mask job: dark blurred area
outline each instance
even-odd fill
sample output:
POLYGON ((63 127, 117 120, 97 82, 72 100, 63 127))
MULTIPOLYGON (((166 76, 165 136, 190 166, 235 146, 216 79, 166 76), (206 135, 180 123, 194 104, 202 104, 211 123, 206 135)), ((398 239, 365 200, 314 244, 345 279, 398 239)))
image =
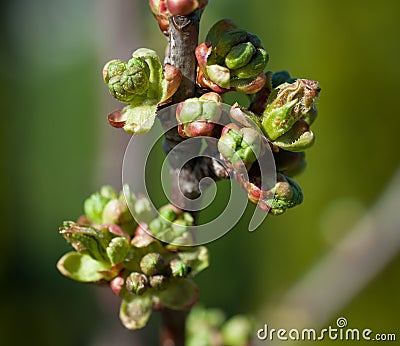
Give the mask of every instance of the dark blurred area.
MULTIPOLYGON (((114 1, 9 0, 0 2, 1 49, 0 102, 2 115, 1 146, 2 235, 0 261, 2 282, 0 331, 3 345, 140 345, 139 337, 147 344, 155 344, 158 320, 153 316, 147 331, 138 333, 124 331, 118 319, 118 301, 103 289, 74 282, 59 275, 55 263, 70 248, 57 231, 63 220, 76 219, 82 212, 82 201, 102 184, 110 184, 119 189, 122 158, 129 136, 108 126, 105 116, 119 105, 113 102, 101 77, 102 64, 113 58, 127 59, 131 51, 142 46, 155 49, 163 56, 165 41, 145 1, 122 0, 114 1)), ((378 201, 399 167, 400 159, 398 136, 400 121, 398 107, 400 3, 394 0, 377 2, 347 1, 325 2, 317 0, 273 2, 255 1, 211 1, 203 15, 201 27, 202 38, 215 21, 228 16, 261 38, 270 55, 269 69, 276 71, 286 69, 294 76, 318 80, 323 88, 318 105, 320 115, 312 128, 318 139, 306 155, 308 165, 304 174, 298 178, 305 195, 304 204, 279 217, 269 216, 258 230, 249 234, 247 227, 253 206, 249 206, 245 216, 231 232, 210 244, 211 266, 197 278, 203 305, 223 308, 227 314, 254 313, 265 323, 264 308, 278 304, 284 294, 341 241, 378 201)), ((386 332, 399 332, 400 257, 397 252, 380 271, 330 317, 333 322, 342 315, 356 325, 386 332)), ((226 191, 228 185, 223 182, 218 184, 221 191, 226 191)), ((326 340, 320 344, 335 344, 326 340)))

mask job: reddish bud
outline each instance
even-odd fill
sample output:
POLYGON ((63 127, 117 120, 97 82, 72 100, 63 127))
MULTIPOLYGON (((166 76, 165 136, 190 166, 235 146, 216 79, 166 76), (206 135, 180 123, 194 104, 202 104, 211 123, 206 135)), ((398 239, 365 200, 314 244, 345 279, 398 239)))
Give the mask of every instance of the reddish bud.
POLYGON ((236 130, 240 130, 240 128, 237 124, 233 123, 230 123, 225 126, 224 127, 221 132, 221 137, 227 133, 232 129, 236 130))
POLYGON ((126 117, 126 113, 121 110, 116 110, 114 111, 108 115, 108 120, 111 126, 115 127, 116 128, 120 128, 124 127, 127 118, 126 117))
POLYGON ((125 282, 125 280, 122 273, 110 281, 110 287, 113 292, 116 296, 119 296, 121 291, 124 286, 125 282))
POLYGON ((185 16, 191 13, 198 8, 198 1, 194 0, 167 0, 166 3, 169 11, 172 16, 181 15, 181 16, 185 16))

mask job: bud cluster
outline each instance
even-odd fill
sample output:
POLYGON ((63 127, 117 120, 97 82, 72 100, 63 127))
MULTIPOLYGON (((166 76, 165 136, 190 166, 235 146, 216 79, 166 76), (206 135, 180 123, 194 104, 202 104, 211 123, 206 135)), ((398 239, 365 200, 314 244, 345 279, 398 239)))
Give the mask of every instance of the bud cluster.
MULTIPOLYGON (((310 128, 317 115, 316 103, 320 90, 319 83, 311 80, 293 78, 285 71, 274 73, 265 71, 270 58, 259 37, 239 27, 229 19, 219 20, 209 31, 204 41, 197 46, 199 19, 209 0, 149 0, 150 8, 162 31, 168 38, 168 48, 164 65, 154 50, 143 48, 137 49, 128 61, 111 60, 103 67, 103 79, 113 97, 126 106, 107 115, 110 125, 138 136, 150 131, 160 110, 174 99, 180 101, 175 110, 176 126, 167 130, 165 151, 169 151, 188 138, 201 136, 214 138, 201 139, 197 156, 185 164, 188 184, 206 177, 215 179, 232 176, 246 192, 250 201, 266 212, 277 215, 301 203, 303 199, 302 188, 291 178, 305 169, 305 150, 314 143, 314 135, 310 128), (252 104, 246 109, 236 104, 224 111, 221 95, 231 91, 247 94, 252 104), (265 169, 263 162, 269 162, 272 154, 276 165, 265 169), (205 159, 197 160, 201 152, 205 159), (183 68, 181 72, 173 63, 183 68)), ((66 221, 59 231, 75 250, 64 255, 57 263, 58 270, 65 276, 76 281, 108 285, 116 296, 121 297, 120 318, 125 327, 133 330, 145 326, 153 311, 162 309, 185 310, 190 308, 198 301, 198 289, 191 279, 209 266, 208 250, 202 246, 194 246, 193 232, 194 220, 191 214, 172 205, 163 206, 156 215, 147 197, 133 195, 127 186, 119 194, 109 186, 105 186, 84 201, 84 214, 76 222, 66 221)), ((250 344, 253 322, 247 316, 235 316, 227 321, 219 310, 193 309, 187 324, 187 345, 242 346, 250 344)), ((164 129, 175 122, 161 116, 164 129)), ((185 155, 185 150, 180 149, 179 155, 185 155)))
POLYGON ((84 201, 84 209, 85 215, 80 218, 79 222, 84 225, 93 226, 107 224, 115 224, 127 231, 128 231, 135 227, 136 223, 131 214, 123 194, 117 194, 116 191, 109 186, 103 186, 99 191, 94 193, 84 201))
MULTIPOLYGON (((286 70, 274 73, 264 71, 270 58, 259 37, 239 27, 230 19, 223 19, 214 24, 207 34, 204 42, 197 46, 195 54, 198 65, 197 80, 200 95, 180 102, 176 109, 177 131, 183 139, 201 136, 218 138, 217 149, 227 169, 233 172, 237 180, 247 193, 250 200, 259 207, 273 214, 280 214, 303 200, 301 189, 291 178, 305 169, 305 156, 303 151, 314 143, 315 137, 310 128, 317 115, 316 103, 320 90, 319 83, 312 80, 292 78, 286 70), (238 91, 249 95, 251 103, 247 110, 235 103, 230 110, 230 116, 237 122, 230 124, 226 122, 221 95, 230 91, 238 91), (271 176, 263 177, 258 160, 270 148, 276 163, 276 172, 271 176), (277 181, 274 186, 269 182, 276 177, 277 181)), ((122 127, 128 132, 135 134, 145 133, 152 127, 158 107, 169 100, 178 88, 182 77, 180 72, 173 66, 166 64, 163 71, 161 63, 154 51, 142 48, 134 52, 131 60, 125 63, 115 59, 105 66, 104 79, 114 97, 129 104, 121 111, 115 111, 109 115, 109 122, 116 127, 122 127)), ((194 11, 203 9, 209 1, 159 0, 150 0, 149 4, 164 33, 168 33, 169 17, 177 15, 186 16, 194 11)), ((181 224, 187 222, 179 216, 173 221, 154 219, 148 228, 157 237, 168 242, 178 240, 184 244, 192 240, 181 237, 189 234, 181 224)))
POLYGON ((293 151, 301 151, 312 145, 314 140, 314 136, 309 127, 315 119, 316 115, 316 110, 315 101, 317 98, 320 90, 319 83, 315 81, 303 79, 298 79, 290 84, 286 82, 281 84, 274 89, 268 98, 267 105, 260 119, 261 127, 266 136, 277 146, 281 148, 293 151))
POLYGON ((221 136, 218 142, 218 149, 222 157, 230 162, 234 166, 238 164, 244 164, 248 169, 256 161, 260 154, 262 146, 262 140, 258 131, 250 127, 241 127, 233 123, 231 123, 224 127, 222 131, 221 136))
POLYGON ((158 105, 168 102, 179 86, 182 78, 181 72, 173 66, 168 64, 163 67, 160 60, 155 51, 144 48, 140 48, 133 53, 131 59, 127 62, 123 62, 119 60, 111 60, 103 67, 103 78, 111 93, 117 100, 127 104, 123 109, 112 112, 108 117, 109 122, 113 127, 122 128, 127 132, 133 134, 142 134, 148 132, 153 125, 158 105))
POLYGON ((190 231, 190 226, 194 225, 194 220, 191 214, 187 212, 183 212, 172 205, 169 204, 159 209, 159 216, 150 222, 148 228, 153 236, 160 240, 171 244, 186 245, 191 245, 193 241, 190 231))
POLYGON ((185 138, 189 137, 204 136, 211 136, 213 135, 216 124, 220 118, 222 113, 222 99, 220 95, 214 92, 210 92, 203 95, 199 98, 190 98, 178 104, 176 111, 176 118, 178 122, 178 131, 181 136, 185 138))
POLYGON ((250 201, 262 209, 276 215, 282 214, 286 209, 296 206, 302 202, 303 196, 300 186, 291 178, 303 171, 306 165, 304 150, 310 147, 314 142, 314 135, 310 128, 317 115, 316 102, 320 89, 318 82, 309 80, 292 78, 285 70, 273 74, 269 72, 266 85, 253 97, 253 101, 248 110, 243 108, 236 104, 231 107, 231 116, 246 128, 254 123, 265 136, 274 156, 276 169, 276 185, 264 184, 263 180, 269 182, 271 177, 262 177, 258 161, 254 163, 251 167, 247 166, 249 175, 236 174, 236 178, 242 187, 247 191, 250 201))
POLYGON ((247 94, 254 94, 264 86, 266 79, 264 72, 269 59, 269 54, 264 49, 260 40, 257 36, 237 27, 231 20, 225 19, 216 23, 210 30, 205 41, 196 48, 196 56, 199 66, 197 80, 200 86, 210 89, 219 93, 223 93, 232 90, 238 91, 247 94))
MULTIPOLYGON (((310 147, 314 141, 314 136, 310 128, 317 115, 315 103, 319 92, 318 82, 291 78, 287 72, 283 71, 273 74, 268 72, 266 85, 253 97, 253 101, 248 110, 236 104, 230 107, 229 114, 236 123, 229 123, 223 127, 216 123, 221 118, 220 122, 226 121, 221 113, 222 105, 213 92, 208 93, 199 98, 189 99, 179 104, 176 111, 179 129, 181 137, 210 136, 218 139, 217 149, 228 170, 232 171, 236 179, 248 195, 250 201, 271 214, 278 215, 302 202, 303 196, 300 186, 291 178, 302 172, 306 166, 304 149, 310 147), (267 150, 271 150, 275 161, 276 172, 262 172, 260 163, 267 150)), ((170 227, 164 227, 165 234, 172 232, 170 227)))
MULTIPOLYGON (((105 185, 100 191, 91 195, 84 203, 85 215, 79 218, 78 222, 65 222, 60 232, 75 250, 66 254, 59 260, 57 267, 62 274, 76 281, 87 282, 107 283, 115 294, 122 298, 120 317, 125 326, 130 329, 142 328, 147 321, 153 308, 187 309, 197 301, 198 295, 197 287, 190 279, 208 266, 208 253, 206 247, 167 245, 150 235, 152 231, 157 237, 169 235, 180 244, 189 245, 188 226, 193 225, 193 219, 189 213, 176 213, 172 206, 166 206, 160 209, 158 218, 152 218, 148 225, 144 224, 137 225, 129 211, 127 204, 131 207, 135 214, 149 219, 149 212, 144 197, 118 195, 111 187, 105 185), (143 307, 138 311, 137 306, 143 307)), ((130 190, 124 187, 125 193, 130 190)))

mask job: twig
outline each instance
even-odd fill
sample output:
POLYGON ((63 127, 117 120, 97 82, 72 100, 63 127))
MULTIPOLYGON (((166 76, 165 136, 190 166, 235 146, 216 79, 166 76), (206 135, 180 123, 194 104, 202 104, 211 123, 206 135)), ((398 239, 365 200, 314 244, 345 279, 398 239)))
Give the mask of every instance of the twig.
MULTIPOLYGON (((180 86, 178 90, 174 95, 173 102, 176 103, 195 96, 196 90, 196 61, 194 53, 198 40, 200 13, 197 11, 186 17, 178 16, 169 18, 170 24, 170 32, 168 54, 168 63, 180 69, 183 78, 180 86)), ((185 204, 183 196, 192 199, 199 197, 199 180, 193 170, 196 165, 188 164, 180 168, 178 157, 173 157, 181 155, 177 149, 173 154, 169 156, 170 169, 170 173, 172 181, 172 202, 182 208, 185 204)), ((162 309, 161 346, 185 346, 186 312, 162 309)), ((165 129, 169 129, 165 135, 164 149, 168 153, 178 144, 184 140, 178 133, 176 125, 171 129, 170 119, 162 116, 162 112, 160 112, 160 119, 165 129)))

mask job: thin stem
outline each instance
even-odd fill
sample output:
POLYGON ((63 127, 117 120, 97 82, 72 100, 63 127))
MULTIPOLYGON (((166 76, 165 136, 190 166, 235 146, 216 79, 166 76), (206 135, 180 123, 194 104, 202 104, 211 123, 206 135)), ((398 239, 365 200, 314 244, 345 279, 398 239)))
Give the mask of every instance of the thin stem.
POLYGON ((176 103, 195 96, 196 90, 196 70, 197 66, 195 54, 195 50, 198 44, 199 27, 200 19, 200 11, 196 11, 187 16, 180 16, 170 17, 170 25, 169 29, 170 33, 169 51, 170 63, 180 70, 183 78, 179 88, 173 98, 173 102, 176 103))
POLYGON ((177 311, 169 309, 163 309, 161 312, 162 317, 161 338, 161 346, 185 346, 185 333, 186 319, 188 312, 186 311, 177 311))
MULTIPOLYGON (((194 52, 198 43, 198 39, 200 16, 200 12, 196 11, 188 16, 177 16, 169 18, 170 25, 169 27, 170 35, 167 62, 180 69, 183 78, 180 86, 173 98, 173 102, 177 103, 191 97, 195 97, 196 91, 196 70, 197 66, 194 52)), ((183 167, 179 167, 179 151, 177 150, 174 154, 169 156, 170 169, 170 173, 172 181, 172 202, 184 209, 184 200, 183 195, 191 199, 198 197, 199 193, 199 181, 196 173, 194 175, 193 166, 194 162, 183 167), (183 185, 189 188, 182 189, 183 185)), ((186 311, 176 311, 164 308, 161 312, 162 316, 161 341, 161 346, 185 346, 186 311)), ((178 144, 184 140, 178 133, 175 125, 171 130, 171 120, 161 115, 160 119, 165 129, 169 129, 165 135, 164 149, 167 153, 178 144)))
MULTIPOLYGON (((177 103, 196 96, 196 73, 197 65, 194 53, 198 43, 200 16, 200 11, 196 11, 187 16, 177 16, 169 18, 169 37, 168 62, 179 69, 182 74, 182 81, 179 88, 173 97, 173 103, 177 103)), ((173 154, 169 155, 170 171, 172 187, 172 203, 178 206, 182 209, 185 209, 185 197, 191 199, 195 199, 200 196, 199 183, 199 174, 195 174, 194 169, 196 160, 191 160, 191 162, 181 167, 182 158, 185 154, 178 150, 174 150, 173 154)), ((161 111, 160 116, 162 124, 166 130, 164 148, 167 153, 184 140, 178 133, 176 123, 170 121, 175 117, 170 117, 165 112, 165 117, 161 111)))
MULTIPOLYGON (((160 112, 159 117, 165 130, 164 150, 169 154, 170 173, 172 190, 171 202, 183 210, 188 209, 188 199, 201 203, 200 181, 205 177, 209 177, 215 180, 228 177, 226 171, 216 160, 203 156, 193 157, 181 167, 182 158, 188 155, 186 148, 171 150, 185 139, 178 134, 175 117, 167 112, 160 112)), ((183 77, 179 88, 173 97, 173 103, 177 103, 196 96, 196 84, 197 64, 195 54, 195 50, 198 44, 199 27, 201 11, 196 11, 187 16, 177 16, 169 18, 169 44, 166 62, 180 69, 183 77)), ((185 324, 187 312, 164 309, 161 311, 163 324, 161 328, 161 346, 185 346, 185 324)), ((199 147, 195 149, 191 143, 190 153, 200 152, 200 141, 199 147)), ((196 222, 198 212, 191 212, 196 222)), ((193 209, 193 203, 189 206, 193 209)))

